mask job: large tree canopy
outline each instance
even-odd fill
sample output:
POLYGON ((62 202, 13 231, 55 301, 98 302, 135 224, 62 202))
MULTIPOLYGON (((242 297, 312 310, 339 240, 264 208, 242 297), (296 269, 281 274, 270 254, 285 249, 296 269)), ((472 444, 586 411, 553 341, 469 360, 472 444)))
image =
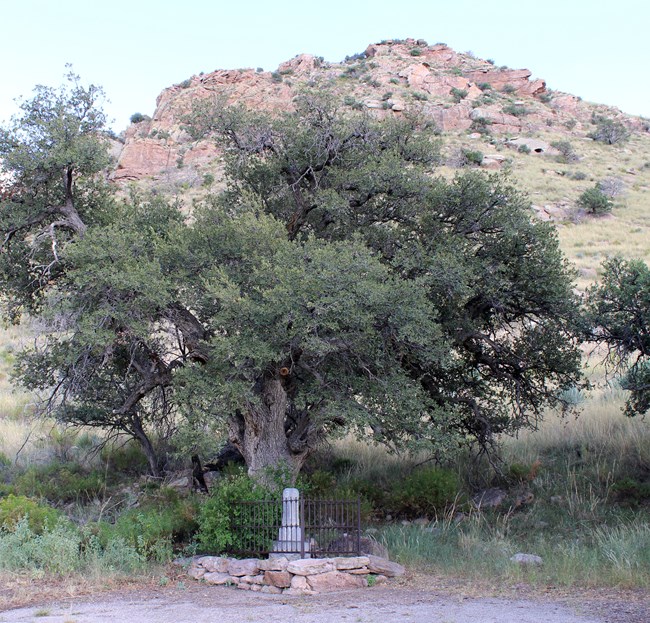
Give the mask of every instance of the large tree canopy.
POLYGON ((433 443, 438 450, 453 441, 477 442, 486 448, 496 435, 534 425, 545 407, 557 404, 561 390, 578 383, 580 358, 576 343, 577 306, 568 269, 550 225, 531 222, 527 200, 504 178, 470 171, 450 181, 434 176, 440 147, 432 129, 413 117, 380 123, 366 116, 343 116, 330 101, 308 95, 297 101, 295 111, 271 118, 219 105, 199 107, 186 122, 194 137, 213 137, 224 149, 228 187, 220 196, 207 198, 187 220, 173 204, 135 197, 123 203, 109 199, 98 175, 104 163, 98 124, 83 125, 93 106, 82 115, 77 112, 90 91, 76 86, 64 94, 42 90, 1 140, 4 167, 15 174, 14 193, 2 206, 4 300, 14 316, 23 308, 38 316, 44 329, 41 343, 20 358, 19 375, 25 385, 46 391, 50 411, 66 421, 108 427, 137 437, 147 453, 154 474, 162 468, 160 440, 169 442, 186 421, 192 427, 219 423, 244 456, 252 474, 283 465, 295 476, 310 451, 327 435, 352 429, 388 443, 433 443), (54 107, 73 129, 63 150, 59 116, 46 114, 54 107), (42 124, 32 128, 29 121, 38 104, 43 109, 42 124), (47 170, 47 185, 20 172, 47 170), (44 136, 40 149, 28 149, 44 136))

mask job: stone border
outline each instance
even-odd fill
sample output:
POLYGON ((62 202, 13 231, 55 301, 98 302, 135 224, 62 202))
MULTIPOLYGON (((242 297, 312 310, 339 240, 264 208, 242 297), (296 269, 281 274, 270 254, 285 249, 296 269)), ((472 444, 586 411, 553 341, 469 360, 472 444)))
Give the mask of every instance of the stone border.
POLYGON ((325 592, 365 587, 386 582, 390 578, 403 575, 405 571, 403 566, 376 556, 365 556, 290 560, 285 557, 275 557, 267 559, 237 559, 214 556, 194 557, 186 573, 192 578, 213 585, 229 585, 239 589, 278 594, 309 595, 325 592))

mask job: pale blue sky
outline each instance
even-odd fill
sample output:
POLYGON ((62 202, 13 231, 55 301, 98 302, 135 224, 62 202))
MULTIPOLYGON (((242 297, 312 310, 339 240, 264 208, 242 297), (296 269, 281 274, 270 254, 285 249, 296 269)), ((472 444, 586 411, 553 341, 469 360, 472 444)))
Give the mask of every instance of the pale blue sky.
POLYGON ((197 73, 222 68, 262 67, 272 71, 281 62, 305 51, 335 62, 365 49, 367 44, 389 38, 424 38, 430 43, 445 42, 458 51, 473 51, 478 57, 494 59, 498 65, 531 69, 535 77, 545 78, 549 87, 578 95, 589 101, 614 105, 631 114, 650 116, 650 87, 648 83, 650 4, 647 0, 477 0, 326 0, 321 2, 286 0, 188 0, 182 1, 164 0, 0 0, 0 14, 3 26, 0 41, 0 121, 6 121, 16 110, 13 100, 19 96, 29 96, 34 84, 59 85, 68 62, 85 82, 103 86, 110 101, 105 107, 116 131, 124 129, 132 112, 153 113, 156 97, 162 89, 197 73))

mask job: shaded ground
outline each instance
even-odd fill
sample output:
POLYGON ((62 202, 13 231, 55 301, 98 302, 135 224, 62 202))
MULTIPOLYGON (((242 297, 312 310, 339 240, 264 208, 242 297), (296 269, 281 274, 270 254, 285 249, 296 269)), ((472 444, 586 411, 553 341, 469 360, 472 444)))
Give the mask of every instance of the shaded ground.
POLYGON ((265 623, 329 623, 333 621, 356 623, 390 623, 394 621, 413 623, 646 623, 650 620, 650 593, 646 591, 541 591, 525 585, 510 588, 496 596, 493 589, 466 582, 454 582, 419 573, 391 587, 380 587, 305 597, 258 594, 226 587, 210 587, 189 581, 158 588, 144 587, 139 590, 128 589, 85 595, 52 601, 37 590, 32 595, 32 605, 0 612, 0 623, 40 622, 45 623, 96 623, 130 621, 141 623, 211 623, 215 622, 242 623, 261 621, 265 623))

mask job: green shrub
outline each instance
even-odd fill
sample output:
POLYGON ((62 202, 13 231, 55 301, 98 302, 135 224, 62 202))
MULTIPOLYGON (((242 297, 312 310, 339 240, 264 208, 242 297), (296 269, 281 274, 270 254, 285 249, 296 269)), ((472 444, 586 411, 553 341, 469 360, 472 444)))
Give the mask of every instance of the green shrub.
POLYGON ((409 53, 410 53, 411 56, 421 56, 422 54, 422 50, 419 48, 412 48, 409 53))
POLYGON ((478 150, 463 149, 462 152, 465 161, 464 164, 467 165, 480 165, 482 162, 484 157, 482 152, 478 150))
POLYGON ((512 104, 505 105, 502 109, 505 114, 511 115, 517 117, 521 117, 526 115, 529 113, 528 109, 524 106, 514 103, 510 103, 512 104))
POLYGON ((105 479, 103 471, 95 470, 89 472, 79 465, 72 463, 54 463, 44 466, 32 466, 15 478, 14 485, 17 492, 27 496, 44 498, 52 502, 60 502, 65 503, 80 500, 91 500, 98 496, 105 487, 105 479))
POLYGON ((468 95, 468 91, 464 89, 459 89, 455 87, 453 87, 450 93, 453 99, 456 103, 458 103, 464 99, 468 95))
POLYGON ((131 546, 144 558, 164 562, 171 560, 174 544, 189 542, 198 527, 197 517, 198 505, 193 498, 180 498, 175 490, 163 487, 154 492, 151 496, 141 501, 139 507, 127 511, 119 516, 115 523, 99 522, 93 526, 93 531, 103 548, 112 541, 118 539, 131 546))
POLYGON ((63 517, 62 513, 55 509, 37 502, 25 496, 9 494, 8 496, 0 500, 0 529, 9 532, 13 532, 21 520, 25 520, 30 530, 37 534, 41 534, 47 526, 54 527, 63 517))
POLYGON ((553 95, 549 92, 544 92, 539 95, 539 100, 543 103, 548 103, 553 99, 553 95))
POLYGON ((124 474, 135 475, 145 474, 149 472, 149 468, 147 459, 140 446, 134 442, 129 442, 119 446, 107 446, 102 449, 100 456, 102 463, 108 466, 108 471, 124 474))
POLYGON ((282 75, 277 71, 273 72, 272 71, 271 77, 273 82, 276 83, 280 83, 284 80, 283 79, 282 75))
POLYGON ((526 144, 520 144, 517 151, 520 153, 527 154, 531 153, 531 151, 530 147, 526 144))
POLYGON ((213 174, 209 173, 205 173, 203 176, 202 185, 209 188, 210 187, 214 184, 215 178, 213 174))
POLYGON ((553 141, 550 146, 560 152, 558 159, 560 162, 569 163, 578 161, 579 159, 570 142, 565 140, 561 140, 557 141, 553 141))
POLYGON ((178 85, 178 86, 184 89, 189 88, 191 85, 191 79, 189 78, 184 80, 178 85))
POLYGON ((0 569, 23 572, 50 573, 65 575, 74 572, 93 574, 101 574, 121 572, 128 573, 143 572, 146 562, 133 547, 127 544, 121 539, 115 539, 102 546, 97 538, 85 530, 81 531, 69 523, 60 521, 55 525, 38 533, 31 528, 27 519, 23 517, 12 532, 0 531, 0 569))
POLYGON ((597 185, 584 191, 580 196, 577 203, 589 213, 595 215, 602 215, 612 212, 613 204, 609 197, 604 194, 597 185))
POLYGON ((394 483, 394 488, 389 495, 388 504, 396 515, 411 518, 422 516, 434 517, 440 514, 457 499, 460 489, 460 482, 455 472, 437 467, 430 467, 417 469, 406 477, 394 483))
POLYGON ((133 124, 137 124, 142 122, 146 120, 146 116, 139 112, 135 112, 130 118, 130 122, 133 124))
POLYGON ((612 119, 598 116, 595 116, 592 121, 596 124, 596 129, 586 136, 600 142, 610 145, 616 144, 624 141, 628 139, 630 134, 626 127, 622 123, 612 119))
POLYGON ((490 126, 492 125, 492 121, 489 119, 484 117, 480 117, 472 121, 470 128, 471 132, 477 132, 483 135, 487 135, 490 134, 490 126))
POLYGON ((516 88, 514 85, 510 84, 505 84, 502 88, 502 92, 506 94, 512 94, 516 92, 516 88))
POLYGON ((428 96, 426 93, 420 92, 413 92, 412 95, 415 100, 422 101, 426 101, 428 100, 428 96))
POLYGON ((483 82, 476 85, 482 91, 488 91, 492 89, 491 83, 483 82))
MULTIPOLYGON (((264 550, 270 550, 273 538, 277 538, 277 534, 269 537, 236 529, 247 517, 246 508, 236 503, 259 501, 270 499, 271 494, 269 490, 261 486, 244 473, 225 477, 220 482, 218 487, 213 488, 212 494, 202 505, 199 511, 197 541, 205 551, 216 554, 250 548, 264 550)), ((264 518, 266 523, 280 522, 281 505, 270 507, 270 516, 264 518)))
POLYGON ((618 502, 624 505, 635 507, 645 504, 650 504, 650 482, 642 482, 633 478, 628 477, 617 481, 613 484, 612 489, 618 502))
POLYGON ((457 76, 462 76, 463 74, 462 70, 461 68, 456 66, 451 68, 451 74, 457 76))

